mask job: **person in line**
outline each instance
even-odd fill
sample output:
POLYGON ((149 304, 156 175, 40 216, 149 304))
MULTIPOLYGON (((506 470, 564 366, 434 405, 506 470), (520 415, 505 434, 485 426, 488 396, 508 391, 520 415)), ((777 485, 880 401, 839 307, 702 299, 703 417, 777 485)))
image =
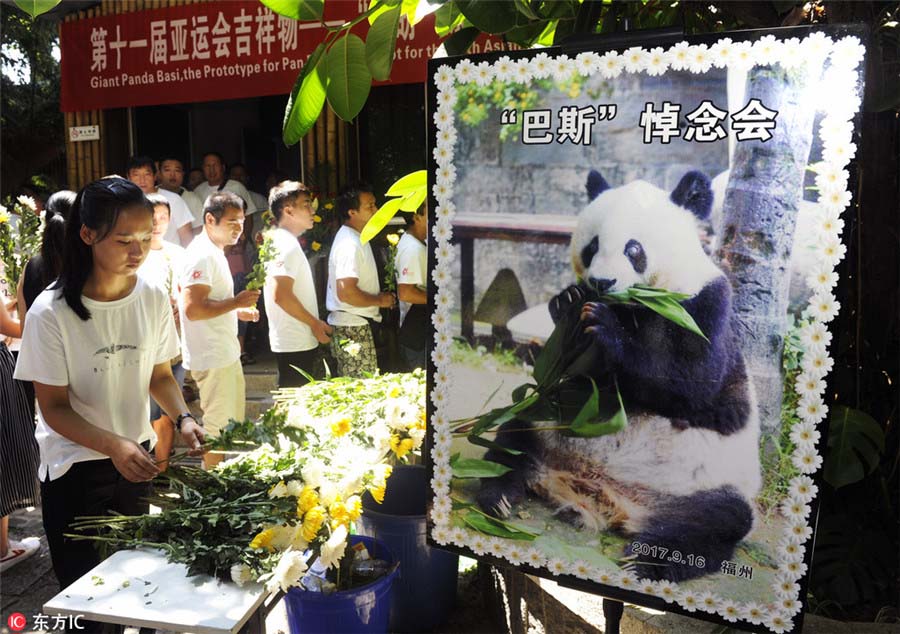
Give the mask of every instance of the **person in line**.
MULTIPOLYGON (((88 183, 78 194, 67 222, 62 270, 56 283, 39 295, 28 312, 15 378, 34 381, 38 404, 37 442, 40 448, 39 470, 44 528, 48 541, 54 570, 63 589, 101 562, 94 544, 65 537, 74 518, 113 512, 131 515, 148 512, 149 481, 160 472, 149 451, 156 438, 149 421, 149 397, 153 397, 176 424, 187 447, 195 454, 200 453, 205 433, 188 410, 171 370, 170 359, 177 354, 177 336, 166 292, 146 283, 137 272, 148 253, 152 236, 152 208, 139 187, 120 177, 109 177, 88 183)), ((89 624, 84 631, 100 631, 101 624, 89 624)))
POLYGON ((194 167, 189 170, 187 178, 188 178, 188 190, 195 191, 197 186, 205 181, 205 176, 203 170, 198 167, 194 167))
POLYGON ((406 232, 402 235, 398 244, 396 258, 397 284, 400 312, 399 346, 408 369, 425 368, 427 353, 427 341, 429 320, 427 310, 428 295, 426 289, 428 272, 427 267, 427 250, 426 245, 428 228, 427 207, 423 204, 415 213, 406 215, 406 232))
MULTIPOLYGON (((237 337, 238 321, 256 321, 260 317, 256 305, 261 291, 242 290, 236 296, 224 249, 238 242, 244 225, 244 203, 240 197, 228 190, 209 195, 204 204, 204 230, 187 248, 180 283, 182 289, 179 303, 182 331, 182 352, 184 365, 191 373, 199 388, 201 405, 207 432, 214 436, 227 425, 230 419, 243 419, 245 415, 245 382, 240 359, 240 348, 237 337)), ((221 461, 221 454, 206 453, 203 463, 209 468, 221 461)))
MULTIPOLYGON (((163 237, 170 223, 171 212, 168 199, 158 194, 151 194, 147 196, 153 208, 153 226, 150 247, 147 257, 138 272, 148 282, 165 291, 170 300, 176 327, 176 332, 180 335, 180 319, 177 303, 180 276, 185 257, 185 249, 175 244, 165 241, 163 237)), ((173 421, 166 414, 155 400, 151 399, 150 421, 157 435, 157 441, 154 451, 155 457, 162 471, 166 470, 174 441, 174 430, 173 421)), ((178 354, 171 360, 172 372, 181 390, 184 385, 185 374, 179 346, 178 354)))
POLYGON ((189 209, 180 196, 170 191, 158 188, 156 182, 156 164, 151 158, 144 156, 136 156, 129 159, 126 176, 132 182, 138 185, 145 195, 160 193, 169 201, 172 212, 172 220, 169 228, 164 236, 165 240, 181 246, 187 246, 193 238, 192 222, 193 218, 189 209))
POLYGON ((332 353, 337 365, 337 372, 343 376, 360 377, 377 372, 378 364, 372 326, 381 323, 380 308, 394 307, 396 299, 393 293, 381 292, 378 271, 370 243, 362 244, 359 233, 377 210, 374 194, 367 184, 344 187, 335 202, 335 210, 342 225, 335 236, 329 256, 326 304, 329 313, 327 321, 333 327, 332 340, 332 353))
POLYGON ((283 181, 271 190, 268 203, 278 226, 272 232, 272 242, 277 256, 267 264, 264 296, 269 318, 269 342, 278 364, 278 387, 300 387, 308 382, 307 377, 293 368, 300 368, 317 380, 324 377, 324 365, 319 345, 329 343, 332 328, 318 317, 318 302, 311 269, 298 239, 301 234, 313 227, 315 213, 312 208, 309 191, 303 184, 295 181, 283 181))
POLYGON ((190 211, 193 217, 192 230, 194 237, 201 232, 203 225, 203 202, 194 192, 183 187, 184 175, 184 168, 180 159, 170 155, 165 155, 160 161, 160 168, 158 174, 159 187, 180 196, 190 211))
POLYGON ((241 183, 233 179, 226 178, 226 167, 224 159, 218 152, 207 152, 203 157, 202 167, 205 181, 198 184, 193 191, 204 203, 209 196, 217 192, 228 191, 236 194, 245 201, 245 216, 248 218, 259 211, 245 186, 241 183))

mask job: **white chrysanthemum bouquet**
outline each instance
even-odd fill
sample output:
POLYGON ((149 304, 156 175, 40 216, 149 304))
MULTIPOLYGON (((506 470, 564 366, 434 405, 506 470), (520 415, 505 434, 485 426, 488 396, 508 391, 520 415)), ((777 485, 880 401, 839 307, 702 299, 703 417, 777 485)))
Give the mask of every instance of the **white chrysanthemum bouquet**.
POLYGON ((3 265, 3 277, 0 281, 0 285, 5 285, 10 296, 15 296, 19 279, 28 260, 39 252, 44 224, 44 212, 38 214, 35 200, 27 196, 19 196, 12 206, 12 213, 5 205, 0 205, 0 259, 3 265))

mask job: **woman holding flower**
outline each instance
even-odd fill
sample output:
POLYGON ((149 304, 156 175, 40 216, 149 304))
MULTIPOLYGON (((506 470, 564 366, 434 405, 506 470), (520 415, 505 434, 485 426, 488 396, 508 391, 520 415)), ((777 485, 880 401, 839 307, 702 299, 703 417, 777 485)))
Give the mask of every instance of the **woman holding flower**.
POLYGON ((88 183, 78 194, 66 226, 63 265, 58 281, 37 298, 29 310, 15 377, 34 382, 39 407, 36 436, 40 450, 39 476, 43 501, 43 522, 55 571, 61 586, 66 587, 101 561, 91 544, 64 537, 76 517, 114 512, 130 515, 146 513, 149 481, 160 472, 148 451, 156 438, 149 421, 149 395, 155 399, 176 423, 186 445, 198 454, 205 434, 189 413, 168 361, 177 354, 177 338, 167 293, 143 281, 136 273, 149 251, 152 227, 152 208, 137 186, 117 176, 88 183))

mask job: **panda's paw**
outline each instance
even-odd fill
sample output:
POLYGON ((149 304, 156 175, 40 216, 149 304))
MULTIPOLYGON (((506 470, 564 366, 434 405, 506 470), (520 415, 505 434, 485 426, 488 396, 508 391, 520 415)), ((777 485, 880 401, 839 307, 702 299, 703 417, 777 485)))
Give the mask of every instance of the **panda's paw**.
POLYGON ((622 328, 617 317, 607 304, 599 302, 588 302, 583 305, 581 312, 581 320, 584 331, 610 353, 614 353, 622 347, 622 328))
POLYGON ((480 508, 486 513, 499 519, 505 519, 510 516, 513 505, 520 501, 521 496, 504 488, 492 484, 483 484, 476 497, 476 500, 480 508))
POLYGON ((578 285, 571 285, 564 290, 552 299, 549 304, 549 310, 554 323, 558 322, 560 318, 568 313, 573 307, 582 305, 586 297, 584 289, 578 285))

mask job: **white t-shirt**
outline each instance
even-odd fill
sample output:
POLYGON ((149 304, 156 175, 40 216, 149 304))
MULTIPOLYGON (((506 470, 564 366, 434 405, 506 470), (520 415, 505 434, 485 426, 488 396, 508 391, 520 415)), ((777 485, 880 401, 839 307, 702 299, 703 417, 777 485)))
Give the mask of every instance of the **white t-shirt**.
POLYGON ((256 192, 250 191, 249 193, 253 201, 257 211, 264 211, 269 209, 269 206, 267 198, 261 194, 256 192))
MULTIPOLYGON (((413 284, 424 290, 427 282, 427 249, 425 245, 407 231, 401 237, 397 247, 396 262, 397 284, 413 284)), ((402 324, 411 306, 408 302, 400 301, 400 323, 402 324)))
POLYGON ((179 195, 164 189, 158 188, 156 193, 162 195, 169 201, 170 207, 170 222, 164 235, 163 239, 171 243, 181 246, 181 241, 178 235, 178 229, 184 225, 193 223, 194 218, 190 210, 184 201, 179 195))
MULTIPOLYGON (((259 211, 250 194, 243 184, 238 181, 229 178, 225 183, 222 189, 236 194, 246 202, 247 208, 244 215, 251 215, 259 211)), ((212 194, 220 191, 218 186, 211 186, 208 181, 204 181, 197 186, 194 191, 204 205, 207 198, 212 194)))
MULTIPOLYGON (((185 313, 183 295, 178 298, 182 331, 182 347, 183 363, 185 368, 199 371, 225 367, 237 361, 240 356, 240 348, 237 336, 237 312, 233 310, 214 318, 194 321, 188 319, 185 313)), ((204 229, 190 244, 186 250, 180 285, 182 289, 195 285, 210 285, 209 299, 219 301, 234 297, 233 281, 224 252, 213 244, 204 229)))
POLYGON ((200 227, 204 224, 203 213, 203 202, 198 195, 191 191, 184 188, 181 188, 180 196, 187 206, 191 213, 193 218, 192 225, 195 228, 200 227))
POLYGON ((161 249, 156 250, 151 248, 145 261, 138 270, 138 274, 150 283, 166 291, 174 298, 178 297, 178 287, 184 263, 186 250, 178 245, 163 241, 161 249))
MULTIPOLYGON (((99 302, 83 297, 82 301, 91 314, 89 321, 82 321, 66 303, 60 291, 52 289, 42 292, 29 310, 15 373, 17 379, 34 381, 53 386, 67 386, 71 408, 90 423, 140 443, 149 440, 154 444, 156 437, 149 422, 149 385, 154 365, 168 361, 178 355, 177 338, 168 298, 163 291, 147 283, 138 275, 135 287, 128 296, 115 301, 99 302)), ((73 463, 107 458, 102 454, 67 439, 50 428, 38 406, 38 419, 35 434, 40 450, 39 478, 54 480, 65 474, 73 463)))
POLYGON ((335 236, 329 256, 326 306, 329 311, 327 323, 339 326, 358 326, 367 324, 367 318, 381 322, 380 310, 377 306, 359 307, 339 301, 337 291, 337 280, 345 278, 357 278, 358 289, 376 296, 380 291, 377 267, 370 243, 362 244, 359 233, 347 225, 343 225, 335 236))
POLYGON ((275 297, 276 275, 293 278, 293 292, 305 309, 314 316, 318 317, 318 306, 312 273, 306 257, 296 237, 286 230, 279 228, 272 232, 273 245, 278 255, 266 265, 266 282, 264 288, 264 297, 269 323, 269 338, 272 351, 279 353, 305 351, 317 348, 318 342, 309 326, 293 317, 276 304, 275 297))

